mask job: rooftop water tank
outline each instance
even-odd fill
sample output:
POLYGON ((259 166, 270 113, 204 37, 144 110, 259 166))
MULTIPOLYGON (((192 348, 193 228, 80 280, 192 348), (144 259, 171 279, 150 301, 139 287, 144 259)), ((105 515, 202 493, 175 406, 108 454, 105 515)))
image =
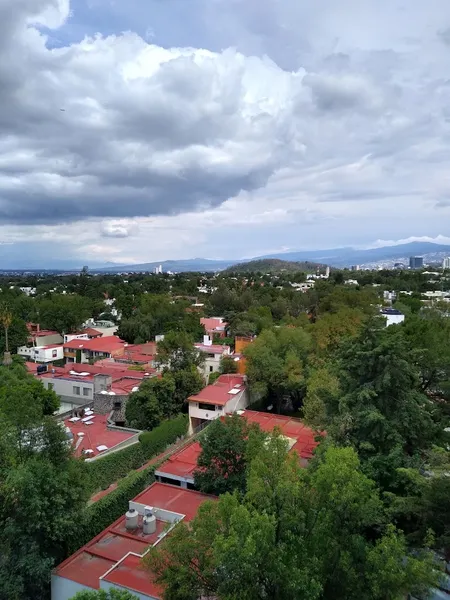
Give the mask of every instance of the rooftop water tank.
POLYGON ((138 528, 139 516, 139 514, 136 509, 132 508, 130 508, 126 513, 125 518, 126 516, 126 529, 129 530, 134 530, 138 528))

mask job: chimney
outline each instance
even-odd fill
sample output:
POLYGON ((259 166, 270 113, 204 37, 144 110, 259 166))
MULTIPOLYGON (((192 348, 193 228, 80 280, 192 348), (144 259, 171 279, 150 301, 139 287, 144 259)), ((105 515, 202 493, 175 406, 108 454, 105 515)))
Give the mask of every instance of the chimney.
POLYGON ((212 344, 212 342, 209 335, 204 335, 203 338, 203 345, 206 346, 211 346, 212 344))

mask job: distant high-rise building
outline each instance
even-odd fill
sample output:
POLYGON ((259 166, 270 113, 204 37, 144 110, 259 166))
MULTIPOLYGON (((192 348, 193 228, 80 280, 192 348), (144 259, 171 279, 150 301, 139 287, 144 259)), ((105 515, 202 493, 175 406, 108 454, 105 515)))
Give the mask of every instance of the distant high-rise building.
POLYGON ((442 269, 450 269, 450 257, 445 257, 447 258, 444 258, 442 267, 444 268, 442 269))
POLYGON ((162 274, 163 272, 162 265, 161 265, 154 267, 154 273, 157 274, 162 274))
POLYGON ((423 268, 423 257, 410 257, 409 261, 409 265, 410 269, 419 269, 423 268))
POLYGON ((360 265, 352 265, 351 267, 351 271, 359 271, 360 269, 360 265))
POLYGON ((330 268, 328 265, 326 268, 325 277, 328 279, 330 275, 330 268))

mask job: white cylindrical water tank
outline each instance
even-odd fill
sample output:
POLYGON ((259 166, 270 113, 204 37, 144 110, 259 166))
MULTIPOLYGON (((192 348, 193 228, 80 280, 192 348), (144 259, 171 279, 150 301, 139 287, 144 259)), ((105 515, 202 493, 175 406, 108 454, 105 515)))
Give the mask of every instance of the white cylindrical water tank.
POLYGON ((151 515, 147 515, 143 517, 143 534, 148 535, 156 532, 156 518, 152 513, 151 515))
POLYGON ((126 518, 126 529, 129 530, 133 530, 138 528, 139 517, 139 513, 134 508, 130 508, 127 512, 125 516, 126 518))

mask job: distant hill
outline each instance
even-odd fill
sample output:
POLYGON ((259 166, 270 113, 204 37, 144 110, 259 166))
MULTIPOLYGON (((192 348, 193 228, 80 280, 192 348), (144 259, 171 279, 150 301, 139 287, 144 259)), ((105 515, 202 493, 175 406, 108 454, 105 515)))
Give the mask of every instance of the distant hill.
MULTIPOLYGON (((432 262, 440 259, 444 256, 450 256, 450 245, 435 244, 428 242, 410 242, 412 243, 369 249, 357 249, 349 247, 330 249, 297 251, 259 256, 246 260, 240 260, 239 265, 269 259, 275 259, 291 263, 318 264, 341 268, 399 259, 408 260, 410 256, 423 256, 426 262, 432 262)), ((230 259, 216 260, 199 258, 184 260, 170 260, 130 265, 116 265, 97 271, 118 273, 123 272, 152 272, 157 266, 162 265, 163 271, 182 272, 217 272, 227 269, 236 264, 236 260, 230 259)), ((307 270, 297 265, 296 270, 307 270)))
POLYGON ((240 263, 231 266, 222 272, 225 274, 236 273, 258 272, 267 273, 279 273, 284 271, 291 272, 297 272, 301 271, 306 272, 311 272, 316 271, 317 268, 324 266, 307 261, 297 262, 271 258, 266 259, 252 260, 248 262, 240 263))

